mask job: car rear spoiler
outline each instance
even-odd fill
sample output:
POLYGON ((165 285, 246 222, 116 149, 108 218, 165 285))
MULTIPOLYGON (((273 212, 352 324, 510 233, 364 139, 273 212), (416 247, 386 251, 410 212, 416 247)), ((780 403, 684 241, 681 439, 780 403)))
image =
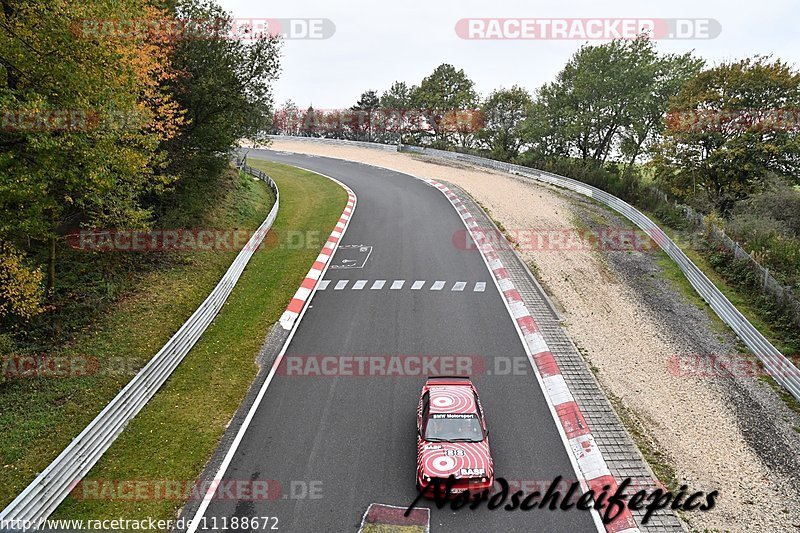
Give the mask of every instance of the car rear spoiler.
POLYGON ((431 376, 427 378, 427 383, 445 384, 464 385, 468 383, 471 384, 471 380, 469 376, 431 376))

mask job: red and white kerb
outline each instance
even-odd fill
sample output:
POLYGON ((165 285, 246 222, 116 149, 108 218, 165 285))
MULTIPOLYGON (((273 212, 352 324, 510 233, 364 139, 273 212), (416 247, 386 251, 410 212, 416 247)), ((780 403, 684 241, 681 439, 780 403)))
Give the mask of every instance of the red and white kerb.
POLYGON ((290 330, 299 316, 322 275, 325 271, 346 229, 356 205, 356 196, 351 189, 343 184, 339 183, 348 192, 348 202, 341 216, 336 225, 301 285, 296 292, 279 321, 284 330, 290 330))
MULTIPOLYGON (((613 493, 618 485, 610 471, 577 404, 574 399, 537 325, 512 282, 491 242, 483 232, 476 231, 478 223, 460 199, 447 187, 433 180, 424 180, 443 192, 465 222, 476 245, 485 258, 523 335, 534 364, 542 377, 545 387, 545 393, 554 407, 580 469, 590 489, 598 495, 606 484, 610 486, 609 492, 613 493)), ((630 510, 626 508, 611 522, 605 525, 607 533, 635 533, 639 532, 630 510)))

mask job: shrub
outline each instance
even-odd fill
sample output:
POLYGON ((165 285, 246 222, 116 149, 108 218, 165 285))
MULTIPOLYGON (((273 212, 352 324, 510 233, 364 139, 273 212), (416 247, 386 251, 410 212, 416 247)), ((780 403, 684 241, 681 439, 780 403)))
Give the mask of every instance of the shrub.
POLYGON ((25 263, 23 255, 9 244, 0 243, 0 319, 18 319, 27 320, 37 315, 43 311, 43 275, 40 269, 28 267, 25 263))

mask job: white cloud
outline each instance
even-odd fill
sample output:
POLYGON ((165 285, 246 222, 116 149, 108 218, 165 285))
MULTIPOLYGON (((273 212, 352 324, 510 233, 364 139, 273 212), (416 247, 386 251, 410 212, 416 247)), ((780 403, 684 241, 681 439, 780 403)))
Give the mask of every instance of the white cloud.
POLYGON ((481 41, 459 39, 454 25, 461 18, 485 17, 498 18, 710 18, 719 21, 723 30, 716 39, 659 41, 659 50, 679 53, 693 50, 711 64, 756 54, 771 54, 796 65, 800 64, 800 41, 796 37, 800 11, 795 0, 762 0, 757 3, 713 0, 680 0, 648 2, 630 0, 537 2, 520 0, 415 0, 386 3, 375 0, 295 0, 267 3, 251 0, 219 0, 225 9, 242 18, 328 18, 336 24, 336 32, 331 39, 314 41, 291 40, 284 43, 283 73, 276 85, 276 102, 291 98, 303 108, 311 103, 319 109, 351 106, 363 91, 370 88, 383 91, 395 80, 417 83, 440 63, 447 62, 465 70, 483 95, 500 86, 522 85, 532 91, 552 78, 583 42, 567 40, 481 41))

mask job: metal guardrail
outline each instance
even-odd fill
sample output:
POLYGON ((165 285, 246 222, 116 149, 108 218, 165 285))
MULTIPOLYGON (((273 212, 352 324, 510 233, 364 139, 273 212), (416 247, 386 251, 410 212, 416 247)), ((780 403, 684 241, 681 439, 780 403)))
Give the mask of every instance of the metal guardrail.
POLYGON ((702 229, 709 238, 729 251, 737 260, 742 262, 752 272, 756 274, 763 293, 768 296, 776 299, 788 313, 791 313, 795 323, 800 326, 800 301, 795 294, 799 291, 791 286, 785 285, 776 279, 769 270, 760 263, 737 242, 730 238, 725 232, 723 228, 713 223, 708 224, 704 216, 688 206, 680 206, 684 217, 697 227, 702 229))
POLYGON ((385 144, 374 142, 359 141, 340 139, 336 139, 320 137, 310 137, 283 135, 268 135, 267 137, 274 140, 282 140, 294 142, 307 142, 340 145, 348 145, 380 150, 397 152, 397 145, 393 144, 385 144))
POLYGON ((651 236, 655 241, 679 267, 695 290, 711 307, 715 312, 739 337, 763 364, 766 372, 778 383, 793 395, 796 399, 800 400, 800 370, 764 337, 666 234, 645 215, 626 202, 600 189, 573 179, 539 170, 471 155, 405 145, 397 147, 398 151, 416 153, 469 163, 498 170, 571 190, 594 199, 613 209, 621 214, 651 236))
POLYGON ((47 518, 68 495, 75 485, 87 474, 127 425, 165 382, 208 327, 221 308, 240 277, 245 267, 274 222, 278 214, 280 201, 278 188, 272 179, 262 172, 242 164, 241 169, 256 177, 265 181, 275 194, 275 202, 266 219, 254 233, 235 259, 218 284, 200 306, 159 351, 62 452, 51 464, 0 513, 0 520, 7 524, 28 521, 32 523, 47 518))

